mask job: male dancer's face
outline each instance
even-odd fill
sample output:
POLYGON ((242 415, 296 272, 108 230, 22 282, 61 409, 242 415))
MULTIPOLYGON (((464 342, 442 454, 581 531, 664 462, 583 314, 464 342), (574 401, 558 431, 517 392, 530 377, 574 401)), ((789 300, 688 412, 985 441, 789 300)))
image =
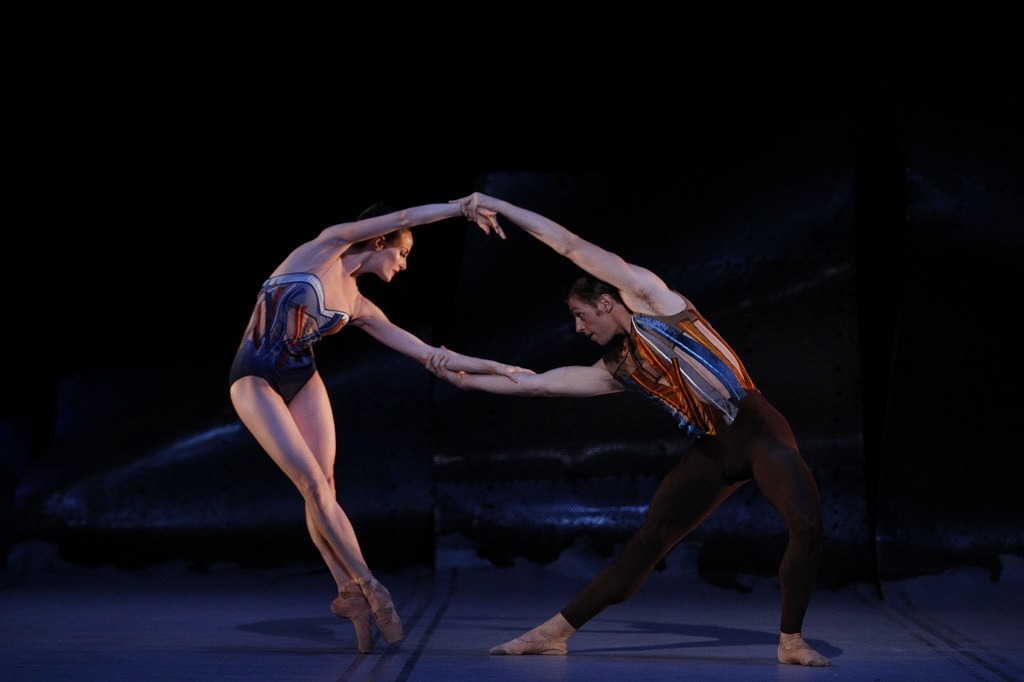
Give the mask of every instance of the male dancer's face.
POLYGON ((621 330, 610 313, 613 304, 607 295, 603 295, 593 304, 572 296, 568 301, 569 309, 575 321, 575 331, 584 334, 591 340, 600 345, 604 345, 620 334, 621 330))

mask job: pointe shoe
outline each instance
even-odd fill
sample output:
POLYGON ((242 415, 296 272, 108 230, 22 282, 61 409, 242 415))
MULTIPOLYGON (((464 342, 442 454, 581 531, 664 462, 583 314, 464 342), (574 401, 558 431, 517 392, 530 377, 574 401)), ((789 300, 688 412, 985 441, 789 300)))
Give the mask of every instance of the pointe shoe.
POLYGON ((800 633, 791 634, 787 635, 783 633, 780 638, 777 654, 778 662, 785 664, 793 664, 816 667, 830 667, 830 660, 819 653, 804 641, 800 633))
POLYGON ((370 621, 370 606, 358 585, 354 582, 349 582, 340 587, 338 596, 330 603, 331 611, 338 617, 351 619, 357 638, 357 646, 360 653, 368 653, 372 651, 374 644, 370 621))
POLYGON ((510 641, 492 648, 489 653, 493 655, 567 655, 567 639, 576 631, 568 623, 560 613, 541 625, 510 641))
POLYGON ((388 644, 392 644, 402 639, 404 635, 402 623, 396 611, 389 591, 370 574, 365 578, 361 578, 354 581, 361 589, 371 607, 374 620, 382 637, 388 644))

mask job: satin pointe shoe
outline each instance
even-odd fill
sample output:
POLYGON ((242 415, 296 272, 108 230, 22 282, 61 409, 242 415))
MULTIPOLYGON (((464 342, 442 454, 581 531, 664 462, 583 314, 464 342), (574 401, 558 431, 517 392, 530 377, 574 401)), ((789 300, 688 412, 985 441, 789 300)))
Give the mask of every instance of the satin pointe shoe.
POLYGON ((337 616, 351 620, 356 634, 358 651, 362 653, 368 653, 372 651, 374 644, 370 621, 370 606, 359 586, 353 580, 339 587, 339 594, 330 604, 331 611, 337 616))
POLYGON ((404 635, 402 623, 396 611, 389 591, 370 574, 363 578, 354 580, 358 584, 370 605, 375 623, 382 637, 388 644, 392 644, 402 639, 404 635))

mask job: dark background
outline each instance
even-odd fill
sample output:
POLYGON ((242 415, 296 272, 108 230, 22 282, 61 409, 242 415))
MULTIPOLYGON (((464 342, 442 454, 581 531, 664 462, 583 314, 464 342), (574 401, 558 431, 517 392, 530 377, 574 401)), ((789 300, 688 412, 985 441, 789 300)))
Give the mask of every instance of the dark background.
MULTIPOLYGON (((313 557, 296 492, 238 424, 227 398, 227 368, 261 282, 293 246, 379 200, 402 206, 455 199, 479 188, 541 212, 598 243, 654 269, 691 298, 740 353, 761 389, 789 417, 822 489, 827 548, 823 579, 831 584, 931 572, 962 563, 988 566, 997 578, 1000 554, 1023 552, 1016 315, 1022 235, 1022 100, 1008 51, 970 47, 964 35, 921 35, 906 22, 842 37, 825 31, 798 45, 779 34, 692 46, 697 27, 618 26, 628 41, 595 30, 568 42, 551 27, 511 36, 503 48, 459 23, 436 45, 378 25, 360 40, 206 24, 129 21, 130 30, 74 31, 78 17, 61 16, 58 30, 41 31, 14 63, 11 216, 4 247, 8 274, 2 435, 3 553, 13 556, 30 541, 53 542, 70 562, 135 566, 171 559, 271 564, 313 557)), ((338 489, 373 566, 434 561, 438 550, 467 549, 500 566, 521 558, 547 563, 572 546, 608 556, 638 523, 653 486, 684 445, 668 417, 630 395, 549 402, 460 393, 354 331, 334 336, 316 350, 333 397, 339 432, 338 489)), ((538 368, 596 360, 599 350, 574 337, 561 298, 574 273, 568 265, 511 227, 505 243, 450 220, 418 230, 409 269, 388 286, 361 280, 361 287, 397 322, 432 343, 538 368)), ((674 556, 698 562, 708 580, 729 582, 744 572, 773 573, 781 548, 780 526, 752 484, 728 501, 674 556)))

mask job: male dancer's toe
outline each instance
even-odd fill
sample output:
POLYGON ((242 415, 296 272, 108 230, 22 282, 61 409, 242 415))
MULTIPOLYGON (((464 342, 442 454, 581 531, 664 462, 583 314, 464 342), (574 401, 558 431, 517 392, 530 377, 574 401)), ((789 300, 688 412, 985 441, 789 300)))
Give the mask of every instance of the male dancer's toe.
POLYGON ((495 655, 567 655, 567 639, 575 633, 576 629, 571 626, 560 612, 541 625, 510 641, 490 649, 490 654, 495 655))

